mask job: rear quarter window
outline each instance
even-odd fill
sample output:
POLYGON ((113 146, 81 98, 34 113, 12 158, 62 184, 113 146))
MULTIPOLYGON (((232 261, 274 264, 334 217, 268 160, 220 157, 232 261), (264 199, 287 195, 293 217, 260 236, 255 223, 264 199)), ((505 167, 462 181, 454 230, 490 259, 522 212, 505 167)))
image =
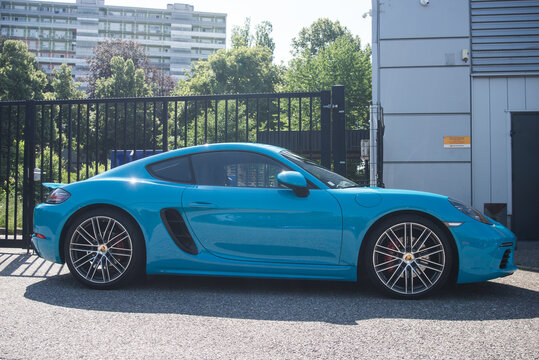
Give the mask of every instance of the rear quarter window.
POLYGON ((148 165, 147 169, 150 175, 158 179, 174 182, 183 183, 193 183, 193 178, 191 169, 190 160, 188 156, 184 156, 182 157, 178 157, 161 161, 148 165))

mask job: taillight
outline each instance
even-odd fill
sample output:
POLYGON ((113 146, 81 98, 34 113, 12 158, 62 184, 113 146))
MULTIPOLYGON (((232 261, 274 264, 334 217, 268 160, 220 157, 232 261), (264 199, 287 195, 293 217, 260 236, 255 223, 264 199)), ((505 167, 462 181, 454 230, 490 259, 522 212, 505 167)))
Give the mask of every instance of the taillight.
POLYGON ((58 204, 62 203, 67 200, 70 196, 70 193, 60 188, 57 188, 52 191, 48 196, 45 202, 49 204, 58 204))

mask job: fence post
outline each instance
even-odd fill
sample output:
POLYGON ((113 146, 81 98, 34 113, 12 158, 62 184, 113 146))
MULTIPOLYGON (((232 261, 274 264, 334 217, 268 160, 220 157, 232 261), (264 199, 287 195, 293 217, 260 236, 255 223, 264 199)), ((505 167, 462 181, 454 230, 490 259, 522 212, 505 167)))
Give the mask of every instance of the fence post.
POLYGON ((163 152, 167 152, 168 150, 168 102, 164 100, 163 105, 163 112, 162 116, 163 130, 162 138, 163 146, 163 152))
POLYGON ((321 141, 321 165, 329 169, 331 168, 331 101, 331 93, 328 89, 321 92, 321 127, 320 131, 321 141))
POLYGON ((332 88, 332 142, 333 164, 333 171, 343 176, 346 176, 346 150, 345 127, 345 90, 343 85, 334 85, 332 88))
POLYGON ((34 198, 35 188, 34 179, 35 157, 35 134, 36 112, 36 105, 34 100, 27 100, 25 104, 24 146, 23 197, 23 241, 25 242, 27 250, 29 251, 31 246, 31 235, 33 231, 33 218, 34 198))

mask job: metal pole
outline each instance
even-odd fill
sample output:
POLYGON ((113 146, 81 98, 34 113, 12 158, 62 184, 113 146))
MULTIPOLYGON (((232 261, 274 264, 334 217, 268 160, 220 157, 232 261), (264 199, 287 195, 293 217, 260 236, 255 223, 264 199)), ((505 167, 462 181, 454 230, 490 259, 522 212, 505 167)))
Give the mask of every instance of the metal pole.
POLYGON ((332 88, 332 140, 333 166, 335 172, 346 177, 346 150, 345 127, 345 90, 343 85, 334 85, 332 88))
POLYGON ((36 108, 35 101, 31 100, 27 100, 25 108, 25 119, 24 136, 25 140, 24 153, 24 167, 23 190, 23 239, 26 244, 27 251, 29 251, 31 247, 31 235, 33 231, 33 219, 34 197, 35 188, 34 183, 35 153, 35 128, 36 108))

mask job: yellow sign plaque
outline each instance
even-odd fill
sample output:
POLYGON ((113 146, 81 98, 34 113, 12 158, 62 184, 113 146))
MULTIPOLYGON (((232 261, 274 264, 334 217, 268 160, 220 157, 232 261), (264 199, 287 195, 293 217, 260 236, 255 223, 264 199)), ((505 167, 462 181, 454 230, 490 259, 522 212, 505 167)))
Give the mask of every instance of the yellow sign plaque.
POLYGON ((444 148, 452 149, 453 148, 471 148, 471 137, 469 136, 444 136, 443 138, 444 148))

